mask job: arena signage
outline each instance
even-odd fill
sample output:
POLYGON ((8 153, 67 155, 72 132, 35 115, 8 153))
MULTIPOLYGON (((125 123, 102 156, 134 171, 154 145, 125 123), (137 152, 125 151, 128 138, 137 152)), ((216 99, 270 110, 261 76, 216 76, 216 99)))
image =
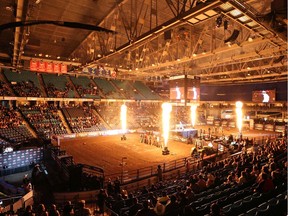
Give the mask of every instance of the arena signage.
POLYGON ((67 73, 67 64, 53 62, 49 62, 40 60, 31 59, 30 62, 30 70, 33 71, 41 72, 56 73, 67 73))

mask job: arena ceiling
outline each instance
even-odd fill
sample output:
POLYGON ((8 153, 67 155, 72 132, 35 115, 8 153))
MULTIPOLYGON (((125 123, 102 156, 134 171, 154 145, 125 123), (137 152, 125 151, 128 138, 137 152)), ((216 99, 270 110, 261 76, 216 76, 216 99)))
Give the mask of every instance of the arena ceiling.
POLYGON ((0 5, 1 9, 0 20, 0 25, 20 21, 24 23, 31 21, 47 20, 61 22, 73 22, 103 27, 116 33, 78 28, 76 23, 73 28, 47 24, 24 26, 2 30, 0 34, 0 63, 2 67, 11 67, 17 69, 23 69, 25 61, 34 58, 58 61, 66 61, 75 66, 72 72, 80 73, 88 67, 104 67, 116 70, 118 78, 125 79, 150 80, 161 80, 170 76, 186 74, 200 76, 202 83, 224 84, 229 83, 279 81, 287 79, 287 4, 286 0, 194 0, 83 0, 79 1, 71 0, 1 0, 0 5))

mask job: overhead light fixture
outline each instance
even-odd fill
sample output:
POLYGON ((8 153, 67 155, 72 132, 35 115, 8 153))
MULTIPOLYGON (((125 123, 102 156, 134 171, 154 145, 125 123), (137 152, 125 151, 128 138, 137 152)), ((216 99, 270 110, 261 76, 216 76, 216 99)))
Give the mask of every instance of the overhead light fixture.
POLYGON ((12 11, 10 12, 14 11, 14 7, 12 6, 7 6, 5 7, 6 11, 12 11))

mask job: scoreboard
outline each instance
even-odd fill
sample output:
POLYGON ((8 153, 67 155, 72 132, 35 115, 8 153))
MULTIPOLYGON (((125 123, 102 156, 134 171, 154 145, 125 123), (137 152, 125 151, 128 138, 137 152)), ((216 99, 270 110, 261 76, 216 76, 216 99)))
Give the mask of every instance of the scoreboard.
POLYGON ((194 76, 185 75, 182 75, 178 76, 170 77, 169 81, 170 91, 170 101, 173 102, 195 102, 200 100, 200 77, 194 76))
POLYGON ((273 90, 261 90, 253 91, 252 94, 252 102, 263 103, 271 103, 275 102, 276 91, 275 89, 273 90))

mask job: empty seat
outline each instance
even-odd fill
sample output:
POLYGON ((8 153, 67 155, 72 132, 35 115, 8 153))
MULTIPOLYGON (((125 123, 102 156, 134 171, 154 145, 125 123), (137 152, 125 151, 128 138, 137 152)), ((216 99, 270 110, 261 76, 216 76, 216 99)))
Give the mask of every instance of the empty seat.
POLYGON ((268 203, 270 207, 276 206, 279 202, 280 201, 276 198, 273 198, 269 200, 268 200, 267 204, 268 203))
POLYGON ((251 209, 248 211, 247 211, 245 215, 248 216, 255 216, 257 212, 257 208, 253 208, 251 209))
POLYGON ((208 204, 203 205, 197 209, 198 214, 200 215, 204 215, 209 213, 210 209, 210 203, 206 203, 208 204))
POLYGON ((233 215, 237 215, 243 212, 242 209, 243 204, 242 200, 237 200, 237 201, 233 203, 232 209, 233 215))
POLYGON ((266 203, 261 203, 263 204, 259 205, 256 213, 256 216, 268 216, 270 213, 269 204, 265 202, 266 203))
POLYGON ((269 206, 270 205, 266 202, 263 203, 258 206, 258 210, 264 210, 268 208, 269 206))
POLYGON ((231 204, 224 206, 222 209, 224 214, 226 215, 227 212, 231 211, 232 205, 233 204, 231 204))

